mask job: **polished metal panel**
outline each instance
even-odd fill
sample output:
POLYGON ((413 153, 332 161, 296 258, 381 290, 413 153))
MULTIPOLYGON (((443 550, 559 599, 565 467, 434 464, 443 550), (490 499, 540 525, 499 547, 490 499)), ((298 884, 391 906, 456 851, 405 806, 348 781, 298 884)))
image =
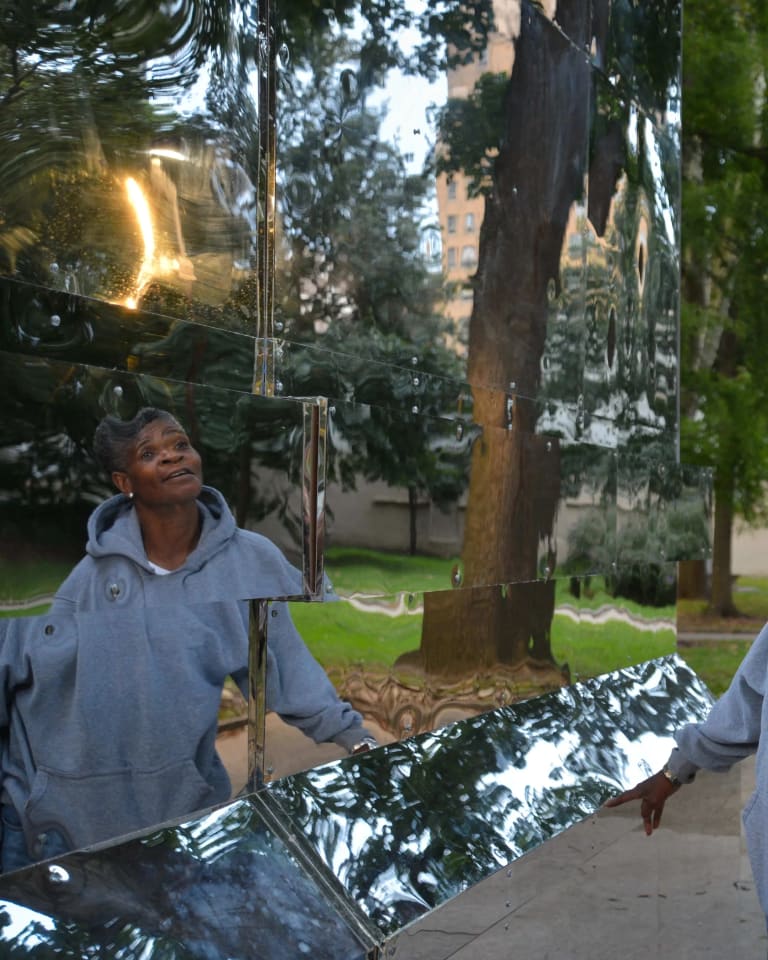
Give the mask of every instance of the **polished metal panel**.
MULTIPOLYGON (((304 564, 304 524, 310 514, 302 505, 302 476, 305 411, 317 403, 255 396, 231 390, 208 388, 184 382, 11 353, 0 353, 0 394, 5 412, 2 429, 0 468, 0 556, 4 563, 2 603, 7 611, 18 613, 46 603, 84 550, 87 516, 96 504, 115 491, 91 455, 93 429, 106 412, 129 418, 142 405, 154 405, 171 411, 187 429, 203 460, 204 479, 226 495, 241 526, 258 530, 273 538, 300 570, 304 564)), ((252 591, 242 598, 258 596, 252 591)))
POLYGON ((249 956, 272 960, 308 955, 326 960, 362 960, 372 943, 361 924, 350 923, 351 907, 341 912, 334 897, 307 872, 291 841, 287 842, 274 833, 257 804, 245 799, 178 824, 97 852, 76 854, 0 877, 0 952, 34 956, 41 951, 81 957, 92 955, 157 959, 205 957, 215 960, 249 956))
POLYGON ((619 575, 628 574, 639 581, 647 579, 646 586, 649 600, 657 588, 668 597, 664 602, 674 600, 674 590, 666 590, 656 576, 666 562, 684 559, 700 559, 708 557, 712 519, 712 479, 710 470, 685 466, 658 456, 665 452, 649 445, 642 456, 620 455, 618 465, 617 526, 617 563, 619 575))
MULTIPOLYGON (((635 581, 601 573, 572 576, 546 581, 464 589, 458 605, 453 591, 399 592, 379 596, 345 593, 349 573, 344 562, 369 560, 367 556, 352 554, 330 570, 340 602, 320 605, 291 604, 291 617, 313 655, 323 665, 341 696, 361 712, 379 737, 388 741, 427 732, 454 721, 636 663, 674 652, 676 639, 674 596, 676 572, 674 563, 663 564, 650 597, 629 592, 635 581), (458 643, 446 626, 461 615, 458 643), (493 624, 499 618, 506 626, 499 647, 493 624)), ((387 570, 369 565, 369 575, 381 570, 393 586, 400 571, 395 564, 387 570)), ((299 759, 307 753, 302 744, 287 740, 283 746, 299 759)))
POLYGON ((638 596, 626 597, 615 590, 618 585, 614 577, 590 576, 570 579, 567 590, 560 591, 551 626, 552 653, 572 683, 608 673, 645 660, 672 654, 676 648, 676 617, 675 602, 676 566, 671 562, 662 566, 659 578, 668 589, 665 606, 642 601, 638 596))
POLYGON ((10 278, 0 277, 0 349, 43 358, 80 363, 251 392, 255 338, 243 331, 244 325, 233 318, 232 329, 217 328, 191 319, 182 319, 80 295, 45 288, 10 278))
POLYGON ((0 193, 5 198, 0 270, 39 288, 96 299, 126 307, 226 327, 247 325, 254 334, 259 306, 253 294, 257 238, 257 197, 262 129, 257 77, 266 49, 257 41, 260 31, 252 4, 205 5, 189 0, 168 11, 105 2, 40 8, 20 26, 9 7, 0 26, 0 42, 8 51, 4 69, 8 93, 0 119, 0 138, 4 160, 0 173, 0 193))
POLYGON ((0 938, 25 950, 39 943, 59 946, 67 936, 86 949, 98 943, 109 951, 122 944, 159 957, 171 937, 193 956, 207 943, 210 957, 240 955, 247 937, 257 938, 265 958, 305 953, 304 943, 316 956, 355 957, 373 945, 594 812, 610 794, 647 775, 664 760, 677 726, 704 718, 711 704, 710 694, 679 658, 671 655, 448 726, 442 730, 278 781, 260 794, 103 850, 73 854, 0 878, 0 896, 5 911, 0 938))
POLYGON ((304 445, 302 483, 303 525, 304 538, 303 549, 303 565, 304 591, 309 596, 322 597, 323 581, 323 553, 325 538, 325 501, 327 461, 328 407, 326 398, 318 398, 315 403, 304 405, 304 445))
POLYGON ((296 832, 303 836, 356 902, 387 936, 594 812, 610 794, 645 777, 663 762, 672 744, 671 735, 681 723, 704 718, 712 703, 707 690, 679 657, 673 656, 642 664, 442 728, 358 758, 351 758, 270 784, 267 788, 296 832))
POLYGON ((609 429, 615 434, 611 444, 620 446, 639 433, 675 432, 677 423, 677 328, 679 261, 679 145, 632 101, 622 100, 613 86, 598 74, 594 78, 588 193, 591 230, 587 268, 587 341, 584 395, 588 418, 599 418, 598 431, 609 429))
POLYGON ((678 0, 663 0, 659 2, 638 4, 628 0, 593 0, 596 43, 592 49, 593 60, 623 95, 636 100, 645 111, 660 118, 662 123, 680 124, 681 80, 682 3, 678 0))

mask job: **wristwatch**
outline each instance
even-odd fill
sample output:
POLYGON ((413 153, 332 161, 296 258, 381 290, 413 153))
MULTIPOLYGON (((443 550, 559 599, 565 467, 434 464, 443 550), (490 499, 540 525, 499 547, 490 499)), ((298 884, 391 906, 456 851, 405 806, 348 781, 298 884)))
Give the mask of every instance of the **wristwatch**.
POLYGON ((666 765, 662 771, 665 778, 674 786, 681 786, 682 782, 675 774, 674 775, 666 765))
POLYGON ((375 748, 380 744, 372 737, 367 736, 364 737, 349 750, 349 753, 353 755, 369 751, 375 748))

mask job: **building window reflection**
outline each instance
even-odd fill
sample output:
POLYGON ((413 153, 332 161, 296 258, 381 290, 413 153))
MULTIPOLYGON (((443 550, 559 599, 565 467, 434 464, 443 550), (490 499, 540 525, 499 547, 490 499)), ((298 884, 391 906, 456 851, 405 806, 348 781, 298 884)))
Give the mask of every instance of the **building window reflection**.
POLYGON ((449 215, 447 218, 447 232, 450 234, 455 234, 457 231, 457 217, 454 215, 449 215))
POLYGON ((471 267, 476 265, 477 261, 477 253, 474 245, 466 245, 462 247, 461 260, 461 265, 465 267, 471 267))

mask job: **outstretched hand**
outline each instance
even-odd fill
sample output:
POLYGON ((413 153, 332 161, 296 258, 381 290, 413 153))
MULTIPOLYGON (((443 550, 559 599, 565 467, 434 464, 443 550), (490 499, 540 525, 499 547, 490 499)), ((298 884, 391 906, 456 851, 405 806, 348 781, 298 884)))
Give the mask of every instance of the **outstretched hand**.
POLYGON ((608 800, 605 804, 606 807, 616 807, 637 799, 641 800, 641 815, 643 820, 645 832, 648 836, 660 825, 662 813, 667 799, 679 789, 679 784, 673 784, 662 772, 658 772, 649 778, 617 796, 608 800))

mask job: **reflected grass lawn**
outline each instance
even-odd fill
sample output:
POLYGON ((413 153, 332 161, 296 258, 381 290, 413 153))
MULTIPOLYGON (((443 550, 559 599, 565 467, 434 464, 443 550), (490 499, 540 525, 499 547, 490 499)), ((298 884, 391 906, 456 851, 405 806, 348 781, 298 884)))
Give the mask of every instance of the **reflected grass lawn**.
POLYGON ((381 613, 357 610, 343 601, 326 603, 291 603, 291 616, 297 628, 315 657, 328 669, 362 663, 388 667, 404 652, 419 649, 423 617, 419 614, 405 614, 394 618, 381 613))
POLYGON ((731 641, 705 641, 701 643, 680 645, 678 653, 707 685, 711 692, 718 697, 727 689, 735 672, 752 643, 751 639, 731 641))
POLYGON ((72 566, 68 561, 44 560, 32 560, 12 562, 6 559, 0 559, 0 617, 25 616, 45 613, 50 605, 50 599, 71 570, 72 566), (40 599, 40 603, 28 603, 40 599))
POLYGON ((417 592, 451 589, 451 572, 458 558, 443 558, 387 553, 361 548, 348 548, 334 547, 327 550, 325 556, 325 569, 338 593, 347 596, 360 593, 370 596, 386 596, 403 592, 417 592))

